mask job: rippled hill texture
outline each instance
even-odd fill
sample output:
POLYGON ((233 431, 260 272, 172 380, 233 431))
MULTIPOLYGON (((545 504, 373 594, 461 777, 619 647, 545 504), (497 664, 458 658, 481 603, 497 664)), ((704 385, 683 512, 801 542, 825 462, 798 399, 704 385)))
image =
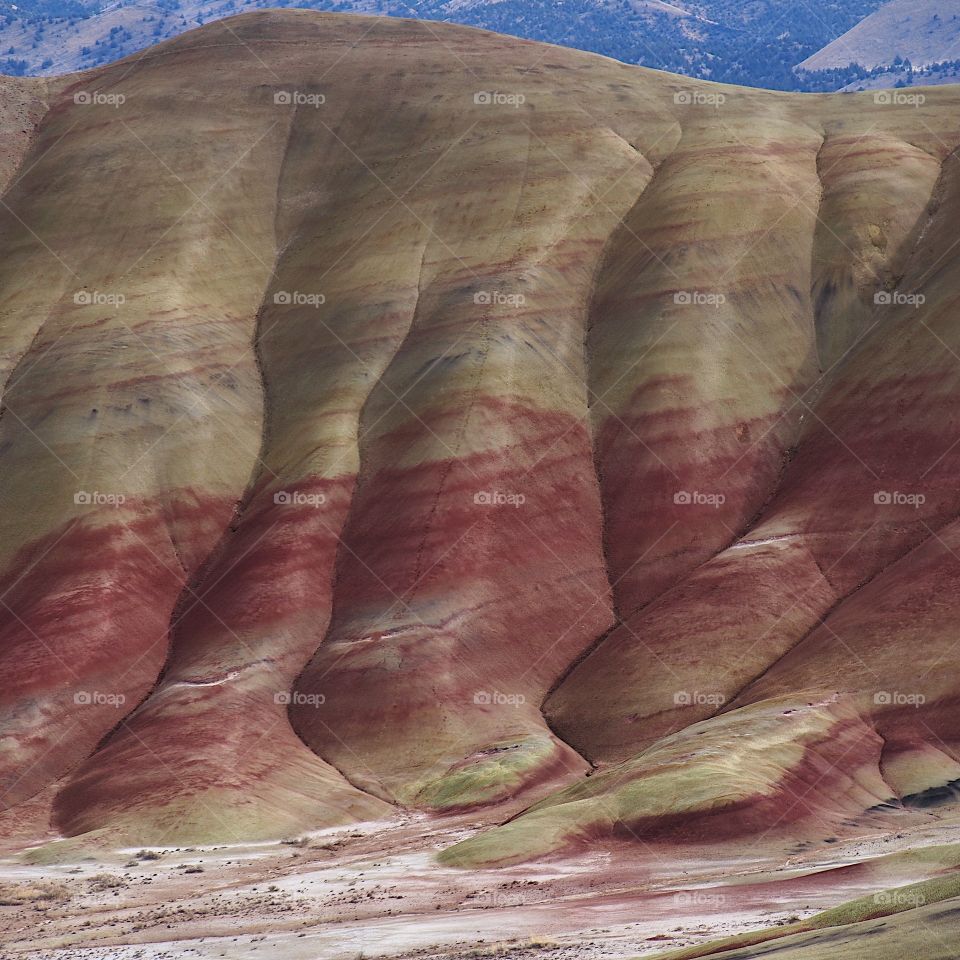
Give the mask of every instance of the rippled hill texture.
POLYGON ((264 839, 415 810, 447 815, 523 799, 524 812, 441 852, 449 865, 499 865, 620 845, 779 842, 895 830, 904 818, 960 796, 960 247, 960 87, 819 98, 716 86, 467 28, 297 12, 263 13, 218 22, 106 68, 51 80, 0 80, 0 182, 0 783, 6 828, 37 816, 60 834, 119 844, 182 844, 264 839))

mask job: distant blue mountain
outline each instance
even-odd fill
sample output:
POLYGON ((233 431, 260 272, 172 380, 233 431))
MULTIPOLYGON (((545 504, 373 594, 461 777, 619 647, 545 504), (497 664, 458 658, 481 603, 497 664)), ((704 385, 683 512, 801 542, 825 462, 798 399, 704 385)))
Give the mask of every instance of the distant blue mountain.
POLYGON ((882 0, 828 0, 822 3, 783 0, 559 0, 412 0, 300 0, 292 3, 239 0, 28 0, 14 3, 0 3, 0 70, 10 73, 50 74, 91 67, 116 59, 210 20, 258 8, 289 6, 344 12, 372 13, 456 22, 603 54, 622 61, 718 81, 788 90, 828 90, 857 81, 868 73, 855 66, 810 74, 797 74, 794 67, 843 34, 880 6, 882 0))

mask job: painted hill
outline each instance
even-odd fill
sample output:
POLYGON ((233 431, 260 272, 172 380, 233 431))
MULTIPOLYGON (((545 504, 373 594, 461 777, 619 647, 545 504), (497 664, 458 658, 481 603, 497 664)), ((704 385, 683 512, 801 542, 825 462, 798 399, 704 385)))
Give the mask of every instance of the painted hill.
POLYGON ((851 29, 799 65, 804 69, 813 71, 845 67, 851 63, 858 63, 868 68, 892 65, 896 59, 909 60, 916 68, 960 59, 960 10, 949 0, 890 0, 851 29))
POLYGON ((115 845, 245 841, 392 815, 399 808, 441 815, 523 802, 518 817, 442 852, 447 864, 498 865, 563 853, 651 844, 793 844, 865 831, 892 832, 916 811, 954 800, 960 777, 955 611, 960 575, 960 336, 955 225, 960 202, 960 90, 809 98, 712 85, 462 27, 276 11, 211 24, 121 63, 63 79, 2 81, 0 516, 0 772, 6 827, 38 815, 62 834, 115 845))

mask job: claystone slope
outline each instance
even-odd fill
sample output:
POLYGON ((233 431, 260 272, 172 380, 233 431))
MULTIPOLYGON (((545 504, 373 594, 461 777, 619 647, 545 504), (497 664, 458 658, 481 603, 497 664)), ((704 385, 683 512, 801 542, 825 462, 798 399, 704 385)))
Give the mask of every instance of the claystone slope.
POLYGON ((158 843, 257 838, 389 815, 397 805, 444 812, 529 797, 527 813, 444 854, 453 863, 498 863, 579 847, 608 836, 679 839, 820 831, 928 800, 960 779, 956 617, 960 583, 960 343, 959 339, 960 89, 940 88, 880 105, 871 96, 800 97, 702 84, 574 52, 453 26, 276 11, 215 23, 115 65, 51 81, 1 82, 0 372, 0 792, 9 817, 42 801, 59 832, 158 843))

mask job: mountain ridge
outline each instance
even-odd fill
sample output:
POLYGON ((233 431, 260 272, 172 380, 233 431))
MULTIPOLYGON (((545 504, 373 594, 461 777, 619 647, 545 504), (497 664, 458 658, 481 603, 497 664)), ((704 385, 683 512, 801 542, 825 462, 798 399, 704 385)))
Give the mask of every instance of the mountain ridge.
POLYGON ((951 17, 946 5, 938 0, 890 0, 857 24, 853 28, 801 63, 800 67, 807 70, 817 70, 844 67, 854 59, 868 69, 891 66, 896 59, 908 60, 917 68, 960 59, 960 18, 955 12, 951 17))
MULTIPOLYGON (((393 0, 371 3, 306 0, 309 7, 330 11, 419 17, 435 22, 454 21, 611 56, 619 60, 709 79, 786 89, 837 89, 843 77, 856 80, 864 71, 846 70, 824 75, 795 75, 793 66, 844 32, 876 7, 880 0, 848 0, 823 8, 816 18, 798 16, 786 0, 757 0, 746 6, 726 0, 701 0, 685 5, 686 17, 677 16, 680 9, 651 3, 606 3, 595 0, 573 0, 560 7, 541 1, 454 4, 430 0, 420 0, 413 6, 393 0), (698 30, 687 28, 695 20, 698 30)), ((265 0, 213 0, 160 0, 145 4, 99 4, 52 0, 48 3, 22 5, 0 23, 0 50, 6 50, 6 72, 53 74, 108 62, 210 20, 268 6, 265 0)))

